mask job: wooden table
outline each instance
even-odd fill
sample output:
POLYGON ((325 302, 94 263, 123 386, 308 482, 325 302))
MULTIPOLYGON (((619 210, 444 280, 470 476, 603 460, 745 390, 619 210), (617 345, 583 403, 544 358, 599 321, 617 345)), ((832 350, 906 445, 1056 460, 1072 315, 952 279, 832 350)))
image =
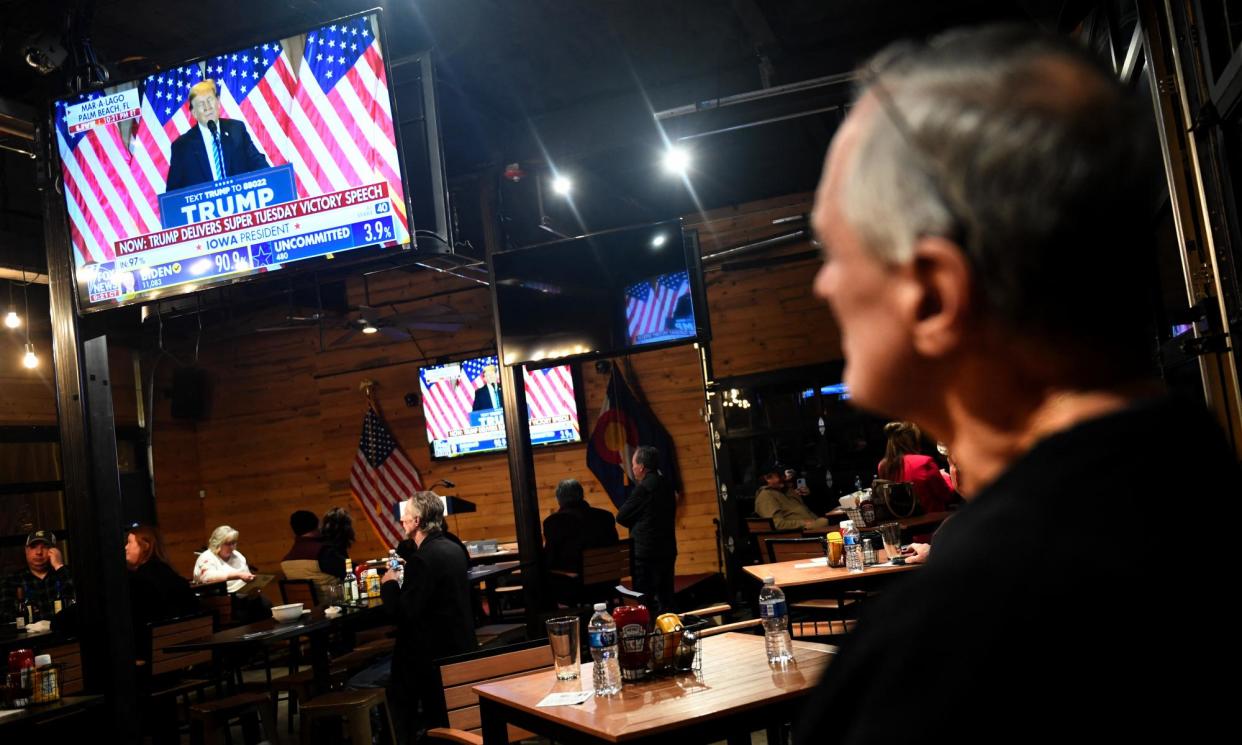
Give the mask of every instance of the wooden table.
POLYGON ((304 636, 310 638, 312 667, 317 684, 327 691, 329 678, 328 632, 334 628, 341 628, 378 617, 382 612, 382 599, 370 598, 353 605, 344 605, 340 614, 334 617, 325 616, 325 606, 316 607, 299 619, 289 623, 279 623, 271 618, 245 625, 225 629, 201 638, 183 641, 163 649, 169 652, 182 652, 207 650, 224 652, 254 645, 288 640, 304 636))
POLYGON ((499 544, 496 550, 469 554, 469 560, 471 564, 485 564, 510 559, 516 559, 519 555, 518 547, 516 543, 499 544))
MULTIPOLYGON (((488 601, 488 619, 493 622, 500 622, 501 618, 496 590, 497 586, 496 580, 512 573, 521 567, 519 560, 491 564, 483 564, 471 567, 468 571, 468 578, 472 585, 479 584, 488 601)), ((483 618, 481 610, 481 604, 476 603, 476 614, 481 625, 483 618)))
POLYGON ((507 724, 513 724, 561 743, 576 744, 618 743, 631 741, 680 743, 720 741, 794 719, 807 693, 816 685, 832 655, 831 646, 794 641, 795 663, 783 670, 771 669, 766 663, 764 637, 732 633, 702 639, 702 671, 626 684, 618 697, 590 699, 581 705, 541 708, 535 705, 549 693, 591 689, 593 663, 584 663, 578 681, 556 681, 550 669, 473 687, 479 698, 484 745, 503 745, 508 742, 507 724))
MULTIPOLYGON (((907 536, 917 528, 932 528, 937 526, 954 513, 947 511, 943 511, 892 520, 886 520, 878 521, 877 525, 863 527, 857 526, 859 530, 865 532, 878 530, 878 525, 887 522, 896 522, 901 525, 903 536, 907 536)), ((814 528, 805 530, 806 533, 827 533, 841 530, 839 525, 831 525, 824 528, 814 528)), ((839 514, 837 509, 827 513, 830 518, 839 514)), ((844 518, 844 510, 839 513, 844 518)))
POLYGON ((17 710, 0 710, 4 713, 0 718, 0 740, 7 742, 40 742, 99 741, 103 715, 101 707, 105 697, 99 695, 67 696, 54 703, 33 705, 17 710))
POLYGON ((812 585, 821 585, 826 583, 863 580, 873 577, 910 571, 919 568, 921 564, 893 566, 886 563, 868 566, 862 574, 850 574, 847 568, 816 564, 810 567, 811 559, 799 559, 791 561, 745 566, 744 570, 760 582, 768 576, 773 577, 777 585, 784 588, 812 585))

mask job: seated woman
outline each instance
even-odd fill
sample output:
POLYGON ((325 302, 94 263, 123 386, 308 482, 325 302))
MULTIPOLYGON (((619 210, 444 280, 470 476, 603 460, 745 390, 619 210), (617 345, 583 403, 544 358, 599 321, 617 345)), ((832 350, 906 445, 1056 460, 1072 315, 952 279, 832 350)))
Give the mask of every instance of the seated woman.
POLYGON ((234 594, 248 582, 254 579, 244 556, 236 548, 239 538, 239 532, 227 525, 221 525, 214 530, 209 538, 208 549, 200 554, 194 566, 192 575, 196 583, 227 581, 227 591, 234 594))
POLYGON ((323 548, 319 560, 320 570, 334 577, 343 577, 345 573, 345 563, 356 537, 350 514, 345 508, 335 507, 328 510, 322 518, 320 532, 323 548))
POLYGON ((934 459, 920 452, 922 434, 917 425, 909 422, 891 422, 884 427, 888 438, 885 457, 880 462, 877 470, 879 478, 899 482, 911 482, 916 496, 924 513, 942 512, 949 504, 957 501, 957 495, 934 459))
POLYGON ((188 581, 169 566, 160 534, 154 526, 136 525, 128 530, 125 550, 132 618, 135 628, 136 649, 140 652, 146 645, 145 627, 151 623, 193 614, 199 612, 199 603, 188 581))

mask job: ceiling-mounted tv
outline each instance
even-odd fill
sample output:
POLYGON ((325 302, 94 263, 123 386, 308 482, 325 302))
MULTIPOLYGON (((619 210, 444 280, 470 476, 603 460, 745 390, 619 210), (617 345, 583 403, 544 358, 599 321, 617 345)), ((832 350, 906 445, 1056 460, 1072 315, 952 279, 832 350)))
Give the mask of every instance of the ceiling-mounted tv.
POLYGON ((412 228, 379 11, 375 10, 196 60, 135 80, 55 102, 54 119, 74 261, 79 310, 88 311, 174 295, 368 247, 380 250, 409 244, 412 228))
POLYGON ((707 340, 710 334, 696 232, 683 230, 680 219, 620 229, 493 254, 492 261, 504 364, 548 364, 556 360, 594 358, 707 340))
MULTIPOLYGON (((420 385, 427 436, 433 459, 447 459, 466 455, 504 451, 507 444, 496 357, 491 356, 425 367, 420 370, 420 385)), ((538 369, 523 369, 531 443, 535 446, 581 442, 581 385, 570 364, 538 369)))

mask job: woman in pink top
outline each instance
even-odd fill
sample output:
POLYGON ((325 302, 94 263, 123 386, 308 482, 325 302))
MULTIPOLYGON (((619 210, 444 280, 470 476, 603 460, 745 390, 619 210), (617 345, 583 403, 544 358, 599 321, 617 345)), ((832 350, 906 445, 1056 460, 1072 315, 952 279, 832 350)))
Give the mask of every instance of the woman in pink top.
POLYGON ((891 422, 884 427, 888 438, 885 457, 880 462, 877 470, 879 478, 891 481, 911 482, 924 513, 945 511, 948 504, 956 500, 956 496, 948 478, 931 457, 920 453, 921 430, 915 424, 908 422, 891 422))

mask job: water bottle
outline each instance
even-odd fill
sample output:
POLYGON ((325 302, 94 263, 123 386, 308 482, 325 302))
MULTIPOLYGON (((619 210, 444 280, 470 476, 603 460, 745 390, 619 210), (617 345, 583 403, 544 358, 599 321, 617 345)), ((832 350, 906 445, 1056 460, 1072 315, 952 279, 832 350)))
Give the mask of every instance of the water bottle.
POLYGON ((792 643, 788 629, 788 612, 784 593, 774 582, 774 577, 766 577, 759 596, 760 611, 765 633, 765 645, 769 665, 783 665, 793 659, 792 643))
POLYGON ((588 625, 589 644, 594 663, 593 668, 593 683, 596 696, 610 696, 621 692, 622 683, 616 623, 608 612, 606 603, 597 603, 593 606, 595 612, 588 625))
POLYGON ((842 520, 841 525, 841 531, 847 569, 849 573, 862 573, 865 569, 864 555, 859 533, 852 520, 842 520))
POLYGON ((403 586, 403 564, 395 549, 390 549, 387 561, 388 569, 396 574, 397 579, 399 586, 403 586))

